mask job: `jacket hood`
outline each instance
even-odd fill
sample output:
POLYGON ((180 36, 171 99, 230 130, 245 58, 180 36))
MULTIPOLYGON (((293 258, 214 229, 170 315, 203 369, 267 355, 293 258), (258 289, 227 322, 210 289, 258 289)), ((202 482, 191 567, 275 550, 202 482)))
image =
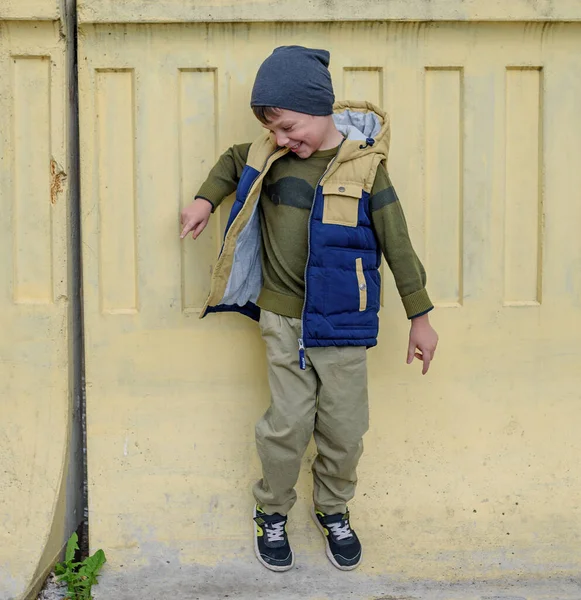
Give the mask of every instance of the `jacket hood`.
POLYGON ((386 112, 371 103, 363 101, 341 101, 334 104, 334 110, 333 119, 337 128, 346 138, 338 157, 340 162, 354 159, 364 155, 373 154, 381 154, 386 160, 388 155, 390 142, 390 123, 386 112))

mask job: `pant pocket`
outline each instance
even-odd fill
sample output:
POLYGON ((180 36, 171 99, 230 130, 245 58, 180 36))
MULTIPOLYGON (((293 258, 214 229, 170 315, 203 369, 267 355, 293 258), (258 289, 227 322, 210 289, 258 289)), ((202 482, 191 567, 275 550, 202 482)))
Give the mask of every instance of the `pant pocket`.
POLYGON ((277 324, 277 315, 267 310, 261 309, 259 323, 260 330, 263 337, 269 333, 273 333, 276 328, 277 324))

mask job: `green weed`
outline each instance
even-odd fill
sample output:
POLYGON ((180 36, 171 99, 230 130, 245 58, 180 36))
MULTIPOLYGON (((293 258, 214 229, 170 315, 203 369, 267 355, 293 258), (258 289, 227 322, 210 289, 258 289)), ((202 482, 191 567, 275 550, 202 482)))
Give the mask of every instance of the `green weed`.
POLYGON ((81 562, 74 562, 75 551, 79 549, 77 533, 73 533, 68 541, 65 556, 65 561, 57 564, 55 567, 55 573, 58 577, 59 581, 63 581, 67 583, 68 594, 65 600, 92 600, 91 590, 92 585, 97 583, 97 577, 100 570, 106 561, 106 558, 103 550, 99 550, 94 554, 81 562))

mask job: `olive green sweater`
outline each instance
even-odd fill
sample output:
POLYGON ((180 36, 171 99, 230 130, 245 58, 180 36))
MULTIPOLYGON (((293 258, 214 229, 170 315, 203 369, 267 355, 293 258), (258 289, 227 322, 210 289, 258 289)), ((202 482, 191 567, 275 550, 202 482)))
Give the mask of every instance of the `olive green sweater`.
MULTIPOLYGON (((308 221, 317 184, 338 148, 316 152, 308 159, 302 159, 290 152, 273 164, 264 179, 259 205, 262 236, 263 289, 257 302, 261 308, 289 317, 301 318, 305 288, 304 276, 308 251, 308 221)), ((429 311, 433 306, 425 289, 426 279, 425 271, 411 244, 403 211, 385 168, 379 165, 370 198, 372 222, 380 247, 394 276, 408 319, 429 311)), ((234 192, 247 160, 250 144, 234 145, 221 156, 195 197, 207 199, 215 210, 226 196, 234 192)))

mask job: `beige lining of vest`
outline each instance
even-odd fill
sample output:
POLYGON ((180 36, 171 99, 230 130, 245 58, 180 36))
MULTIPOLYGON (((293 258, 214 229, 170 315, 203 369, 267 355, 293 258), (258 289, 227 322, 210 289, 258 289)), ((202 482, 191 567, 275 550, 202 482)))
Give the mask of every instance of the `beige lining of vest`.
POLYGON ((204 316, 209 306, 215 306, 220 303, 225 294, 232 271, 236 248, 236 242, 239 234, 247 225, 253 214, 254 206, 258 200, 263 180, 266 173, 275 160, 288 152, 287 147, 271 154, 259 175, 250 188, 244 205, 232 224, 225 237, 222 251, 214 268, 211 285, 211 289, 200 315, 200 319, 204 316))

